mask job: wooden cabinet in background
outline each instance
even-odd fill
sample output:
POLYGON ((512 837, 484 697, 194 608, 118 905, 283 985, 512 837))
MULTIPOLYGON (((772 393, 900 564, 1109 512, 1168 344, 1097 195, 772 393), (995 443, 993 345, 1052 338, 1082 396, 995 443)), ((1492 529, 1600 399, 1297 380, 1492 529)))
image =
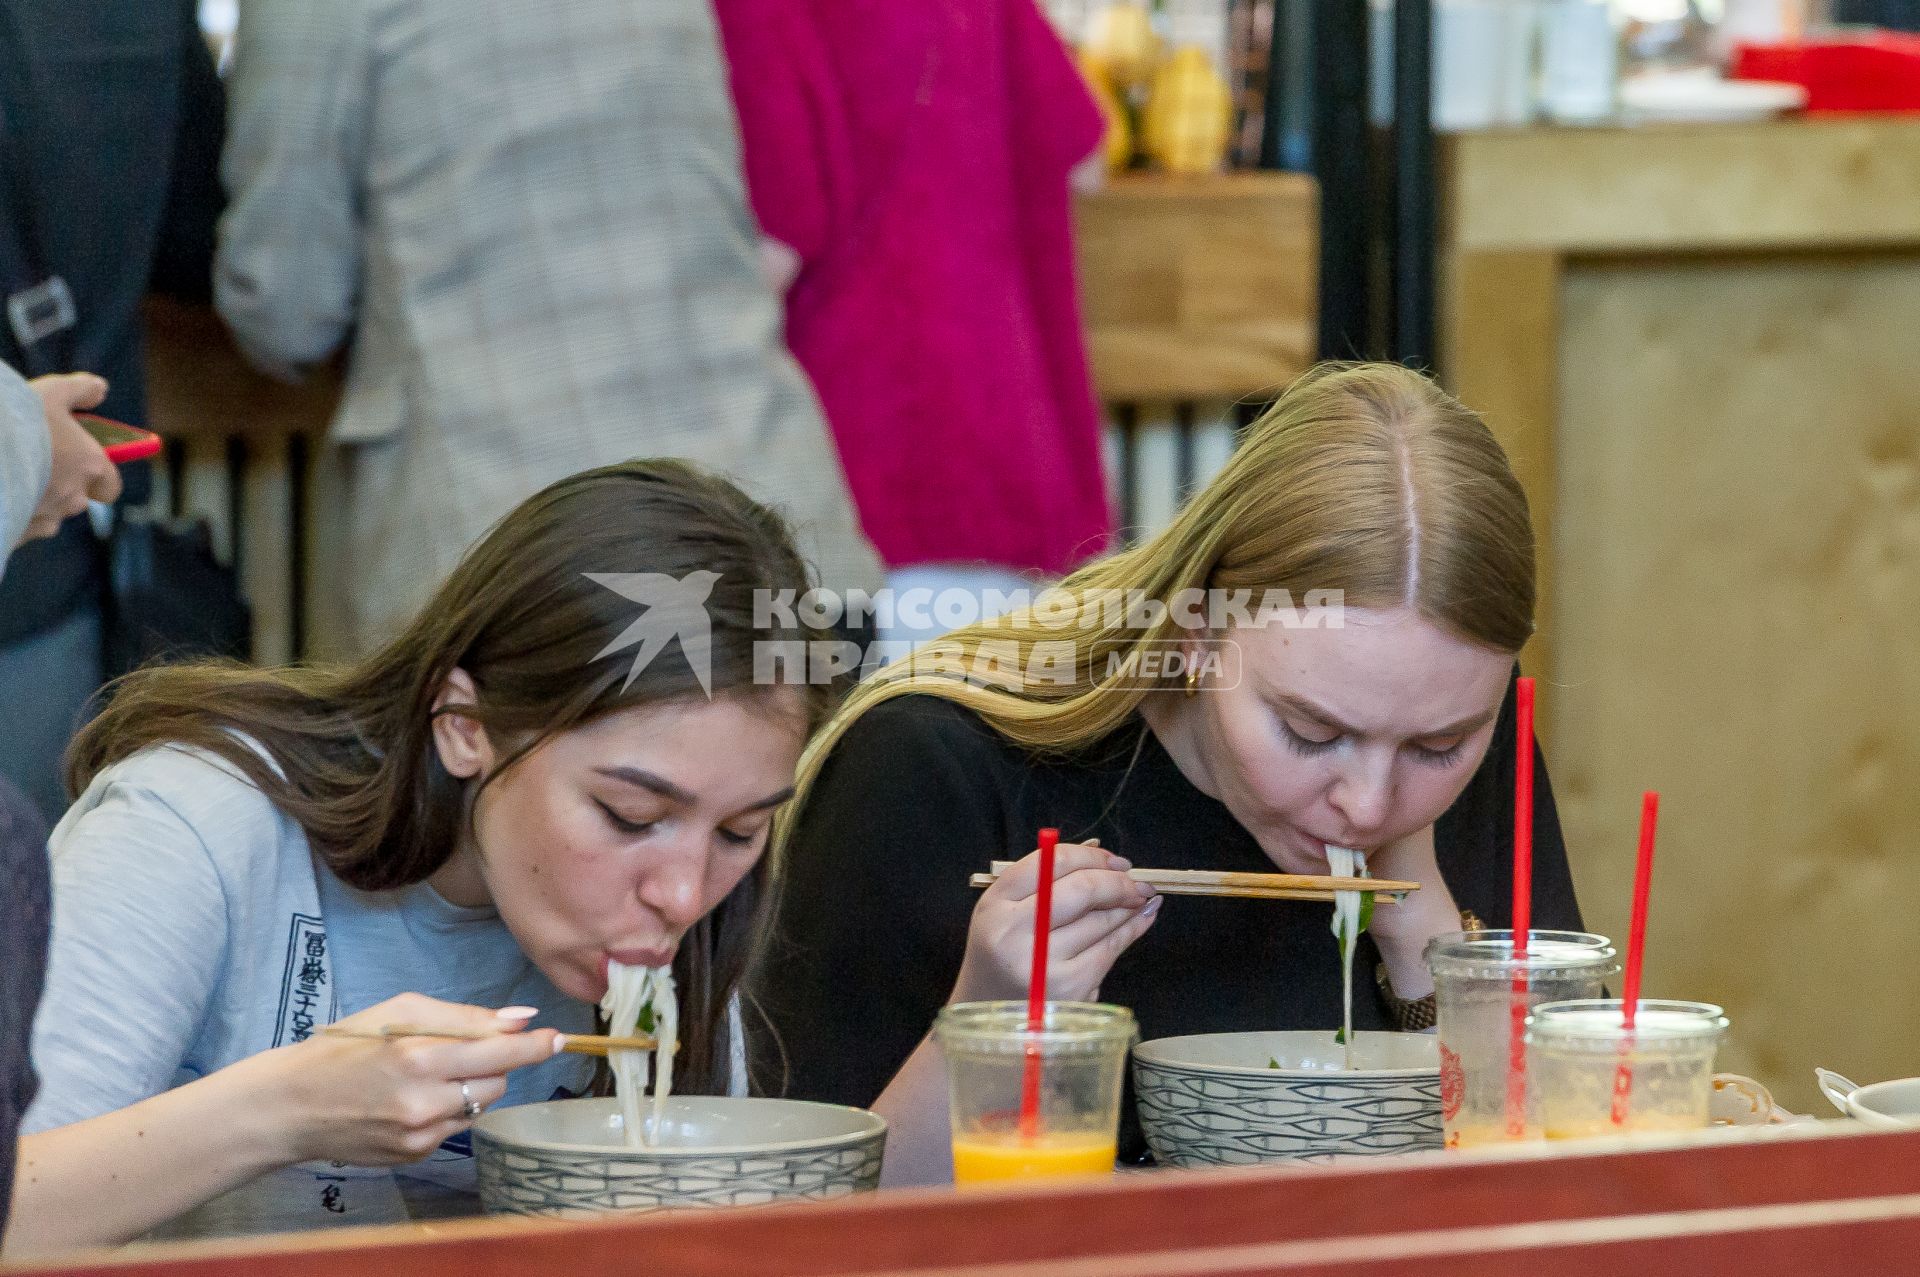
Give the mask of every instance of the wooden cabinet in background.
POLYGON ((1317 346, 1318 188, 1309 176, 1272 172, 1238 172, 1203 178, 1127 175, 1077 201, 1076 233, 1087 340, 1098 393, 1108 403, 1132 401, 1219 400, 1274 391, 1312 364, 1317 346))
POLYGON ((1865 1082, 1920 1073, 1920 1022, 1910 1011, 1920 960, 1920 855, 1920 361, 1920 117, 1891 116, 1457 135, 1443 146, 1443 379, 1502 436, 1530 493, 1541 538, 1542 628, 1526 662, 1540 676, 1543 732, 1588 925, 1624 937, 1641 789, 1662 791, 1661 837, 1646 969, 1647 995, 1721 1001, 1734 1022, 1721 1064, 1759 1077, 1796 1111, 1821 1110, 1811 1070, 1821 1064, 1865 1082))

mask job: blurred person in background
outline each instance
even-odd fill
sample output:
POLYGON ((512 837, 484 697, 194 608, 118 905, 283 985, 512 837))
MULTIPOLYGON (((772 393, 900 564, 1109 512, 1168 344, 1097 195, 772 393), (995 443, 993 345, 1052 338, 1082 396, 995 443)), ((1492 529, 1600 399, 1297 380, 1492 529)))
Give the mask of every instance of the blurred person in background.
POLYGON ((105 380, 88 372, 45 376, 29 382, 0 362, 0 580, 4 580, 11 549, 24 543, 56 535, 68 519, 85 511, 90 500, 112 502, 122 493, 122 483, 116 468, 74 414, 98 406, 109 394, 105 380))
MULTIPOLYGON (((140 425, 146 417, 140 326, 142 298, 152 290, 190 298, 207 296, 219 191, 216 171, 221 141, 221 91, 191 0, 153 0, 144 4, 87 0, 41 3, 0 0, 0 295, 7 303, 0 326, 0 359, 32 377, 83 367, 105 376, 109 389, 96 405, 105 416, 140 425)), ((103 677, 105 556, 89 520, 76 514, 51 537, 19 549, 0 588, 0 688, 8 729, 0 735, 0 769, 52 819, 65 807, 59 758, 103 677)), ((127 502, 146 500, 145 467, 129 469, 127 502)))
POLYGON ((685 458, 724 472, 790 517, 827 586, 876 588, 880 566, 857 528, 843 475, 809 386, 781 342, 779 304, 761 272, 713 15, 703 0, 520 0, 243 0, 232 68, 233 124, 224 170, 233 202, 220 231, 217 304, 243 347, 260 366, 289 376, 349 347, 347 383, 322 466, 330 518, 317 531, 316 648, 334 656, 365 652, 391 635, 476 537, 517 502, 554 478, 635 455, 685 458))
MULTIPOLYGON (((54 535, 67 518, 85 509, 89 500, 111 501, 120 493, 120 478, 101 448, 73 417, 73 409, 99 403, 108 390, 102 379, 86 374, 44 377, 31 384, 0 363, 0 580, 4 580, 10 549, 24 541, 54 535)), ((0 1237, 5 1232, 12 1185, 17 1127, 38 1086, 28 1055, 28 1038, 43 983, 50 915, 46 829, 33 805, 5 778, 0 776, 0 1237)))
POLYGON ((922 605, 950 590, 984 598, 1062 573, 1106 549, 1113 530, 1074 277, 1069 177, 1101 145, 1103 118, 1059 38, 1031 0, 716 0, 741 127, 750 192, 786 302, 788 342, 822 399, 866 531, 888 565, 897 613, 881 636, 901 643, 925 640, 949 627, 922 605))

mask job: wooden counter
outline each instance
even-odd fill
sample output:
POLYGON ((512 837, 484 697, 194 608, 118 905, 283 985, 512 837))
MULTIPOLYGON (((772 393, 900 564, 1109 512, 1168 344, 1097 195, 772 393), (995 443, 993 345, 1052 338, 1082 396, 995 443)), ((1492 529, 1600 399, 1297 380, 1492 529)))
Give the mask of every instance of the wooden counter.
POLYGON ((1920 1133, 1862 1134, 1773 1130, 1628 1151, 1537 1145, 1504 1151, 1358 1159, 1334 1166, 1144 1173, 1069 1185, 880 1194, 834 1202, 634 1216, 565 1223, 499 1219, 406 1228, 358 1229, 254 1241, 139 1247, 22 1272, 58 1277, 362 1277, 403 1272, 415 1277, 876 1277, 1252 1277, 1256 1274, 1561 1277, 1680 1272, 1709 1277, 1903 1271, 1920 1245, 1920 1133))
POLYGON ((1735 1026, 1723 1063, 1764 1078, 1797 1108, 1818 1107, 1810 1070, 1821 1063, 1865 1081, 1920 1072, 1920 1020, 1910 1012, 1920 940, 1920 494, 1920 118, 1845 117, 1759 124, 1492 133, 1452 137, 1443 148, 1443 376, 1505 439, 1529 489, 1542 537, 1543 626, 1527 662, 1540 675, 1547 745, 1589 924, 1624 935, 1640 789, 1663 791, 1661 849, 1649 945, 1647 994, 1723 1000, 1735 1026))

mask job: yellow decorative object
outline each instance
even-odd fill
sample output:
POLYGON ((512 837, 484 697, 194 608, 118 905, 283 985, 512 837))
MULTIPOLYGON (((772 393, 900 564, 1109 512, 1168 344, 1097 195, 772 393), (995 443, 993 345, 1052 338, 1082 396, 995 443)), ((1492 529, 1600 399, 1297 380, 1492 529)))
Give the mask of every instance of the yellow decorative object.
POLYGON ((1232 101, 1228 87, 1206 51, 1198 46, 1181 48, 1155 73, 1142 121, 1142 150, 1155 167, 1173 174, 1203 174, 1218 171, 1224 165, 1232 139, 1232 101))
POLYGON ((1161 42, 1146 8, 1142 4, 1128 2, 1110 5, 1096 14, 1090 26, 1086 47, 1087 54, 1104 68, 1117 92, 1122 94, 1146 83, 1159 63, 1162 53, 1161 42))
POLYGON ((1090 55, 1083 53, 1080 59, 1082 73, 1105 121, 1106 129, 1103 140, 1103 156, 1107 170, 1116 173, 1126 169, 1132 161, 1134 140, 1132 127, 1126 109, 1104 65, 1090 55))

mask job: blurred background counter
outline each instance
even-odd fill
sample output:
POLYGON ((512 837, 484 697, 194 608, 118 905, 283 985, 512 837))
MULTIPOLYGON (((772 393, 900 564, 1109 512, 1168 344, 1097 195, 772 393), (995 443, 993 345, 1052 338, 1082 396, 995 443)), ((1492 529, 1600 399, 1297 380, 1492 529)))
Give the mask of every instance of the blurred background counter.
POLYGON ((1791 1107, 1813 1110, 1812 1066, 1842 1059, 1867 1077, 1903 1075, 1918 1045, 1908 990, 1920 960, 1920 931, 1906 921, 1919 892, 1920 665, 1909 657, 1920 627, 1920 219, 1920 117, 1818 116, 1761 123, 1476 132, 1441 139, 1442 377, 1500 432, 1529 488, 1543 540, 1541 633, 1527 659, 1543 678, 1544 731, 1589 926, 1622 935, 1630 897, 1637 791, 1661 789, 1664 857, 1649 948, 1647 989, 1684 989, 1728 1004, 1737 1023, 1723 1066, 1764 1078, 1791 1107))

